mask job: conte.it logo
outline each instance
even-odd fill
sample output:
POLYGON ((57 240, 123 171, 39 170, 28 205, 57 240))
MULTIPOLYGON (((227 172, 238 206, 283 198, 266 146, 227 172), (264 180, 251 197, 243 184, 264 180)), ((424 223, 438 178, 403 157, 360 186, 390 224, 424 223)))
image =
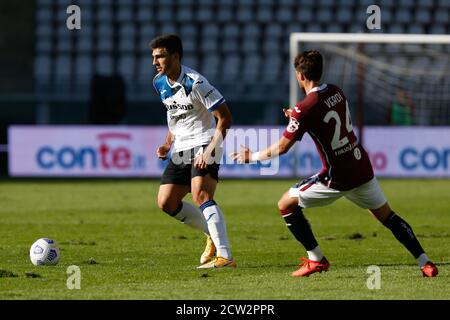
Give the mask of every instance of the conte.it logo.
POLYGON ((129 133, 115 132, 100 133, 96 137, 98 141, 97 145, 76 146, 68 144, 57 147, 47 145, 39 148, 36 154, 36 161, 39 167, 46 170, 57 169, 69 170, 78 169, 118 170, 123 171, 133 169, 145 169, 146 165, 146 159, 145 155, 133 153, 130 147, 132 140, 132 135, 129 133))

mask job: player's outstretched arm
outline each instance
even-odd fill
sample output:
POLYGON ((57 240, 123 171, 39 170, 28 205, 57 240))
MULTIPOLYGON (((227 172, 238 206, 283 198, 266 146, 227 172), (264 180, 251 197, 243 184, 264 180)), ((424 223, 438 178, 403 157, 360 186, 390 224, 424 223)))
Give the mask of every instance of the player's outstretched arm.
POLYGON ((282 136, 280 140, 267 148, 256 152, 251 152, 249 148, 242 147, 240 151, 229 154, 231 158, 239 163, 248 163, 253 162, 270 159, 283 154, 287 153, 294 144, 296 140, 292 140, 282 136))

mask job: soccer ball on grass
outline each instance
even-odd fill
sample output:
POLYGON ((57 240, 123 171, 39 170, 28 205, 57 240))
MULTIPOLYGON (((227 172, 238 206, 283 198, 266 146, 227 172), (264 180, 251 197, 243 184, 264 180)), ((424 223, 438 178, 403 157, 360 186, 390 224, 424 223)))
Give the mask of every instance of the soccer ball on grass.
POLYGON ((30 249, 30 259, 33 264, 37 266, 42 265, 56 265, 60 258, 60 250, 57 244, 54 240, 47 238, 42 238, 35 241, 32 245, 30 249))

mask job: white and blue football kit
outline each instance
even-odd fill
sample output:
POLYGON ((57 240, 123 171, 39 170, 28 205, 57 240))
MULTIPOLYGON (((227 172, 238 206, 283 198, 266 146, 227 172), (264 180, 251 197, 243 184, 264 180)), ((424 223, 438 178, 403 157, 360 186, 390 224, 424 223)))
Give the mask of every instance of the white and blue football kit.
POLYGON ((175 136, 173 152, 177 152, 191 149, 200 146, 209 144, 213 136, 216 125, 215 119, 211 112, 221 105, 225 100, 219 91, 215 88, 200 74, 194 70, 183 65, 178 80, 172 85, 166 75, 156 75, 153 81, 154 86, 167 110, 167 118, 169 130, 175 136))
MULTIPOLYGON (((167 110, 167 120, 169 129, 174 138, 171 158, 161 178, 161 185, 170 184, 191 186, 191 181, 193 177, 209 175, 218 182, 219 163, 215 162, 210 164, 204 169, 197 169, 192 163, 195 156, 202 152, 203 148, 211 142, 216 129, 216 122, 212 112, 226 101, 219 91, 215 88, 200 74, 192 69, 182 65, 180 75, 176 82, 171 83, 165 74, 159 74, 154 77, 153 84, 167 110)), ((170 214, 175 218, 193 227, 201 230, 210 236, 217 251, 217 257, 228 259, 232 258, 223 214, 214 200, 210 200, 200 205, 200 210, 183 201, 176 211, 170 214)), ((213 263, 213 261, 206 262, 201 260, 203 269, 207 263, 213 263)))

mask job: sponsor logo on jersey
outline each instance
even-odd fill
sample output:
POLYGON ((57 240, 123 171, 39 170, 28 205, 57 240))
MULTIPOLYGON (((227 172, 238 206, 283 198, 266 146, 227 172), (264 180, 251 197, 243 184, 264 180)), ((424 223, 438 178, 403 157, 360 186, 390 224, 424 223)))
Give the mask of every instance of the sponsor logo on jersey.
POLYGON ((204 97, 206 99, 217 89, 214 88, 212 89, 208 92, 206 94, 204 97))
POLYGON ((194 109, 194 106, 191 104, 179 104, 175 101, 171 104, 165 104, 167 110, 190 110, 194 109))
POLYGON ((287 127, 287 131, 291 133, 296 132, 299 128, 299 123, 295 118, 291 117, 289 123, 287 127))

